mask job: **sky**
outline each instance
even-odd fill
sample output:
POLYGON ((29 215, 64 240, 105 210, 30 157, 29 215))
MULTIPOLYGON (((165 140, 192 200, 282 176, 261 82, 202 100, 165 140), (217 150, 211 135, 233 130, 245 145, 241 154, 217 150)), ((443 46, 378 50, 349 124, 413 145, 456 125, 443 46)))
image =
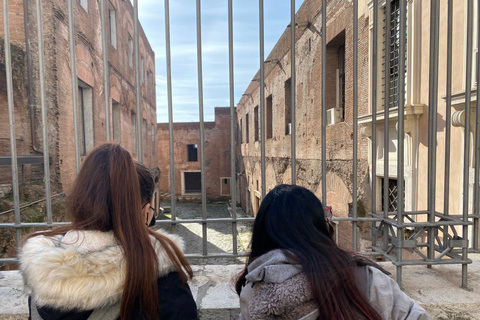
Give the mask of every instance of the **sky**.
MULTIPOLYGON (((199 122, 199 106, 197 48, 196 10, 196 0, 170 0, 170 28, 173 122, 199 122)), ((214 121, 214 107, 230 107, 229 84, 228 18, 228 0, 205 0, 201 2, 202 58, 204 121, 214 121)), ((259 54, 259 0, 233 0, 234 91, 234 102, 237 103, 260 67, 259 54)), ((155 53, 157 114, 157 122, 168 122, 165 26, 165 9, 163 0, 143 0, 139 2, 139 20, 155 53)), ((290 0, 264 0, 264 58, 266 58, 290 22, 290 0)), ((295 4, 296 12, 304 0, 296 0, 295 4)))

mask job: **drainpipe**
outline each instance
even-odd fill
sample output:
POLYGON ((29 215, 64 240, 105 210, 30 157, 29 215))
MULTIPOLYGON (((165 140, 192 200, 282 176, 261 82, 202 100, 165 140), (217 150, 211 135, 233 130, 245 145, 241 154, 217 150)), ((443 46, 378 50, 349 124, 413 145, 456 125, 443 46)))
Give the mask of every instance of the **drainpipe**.
POLYGON ((35 108, 33 88, 32 80, 31 67, 31 59, 30 44, 29 29, 28 6, 28 0, 23 1, 24 17, 25 42, 26 46, 26 57, 27 67, 28 103, 30 110, 30 116, 31 138, 31 146, 34 152, 39 154, 43 154, 42 150, 37 149, 36 144, 37 139, 36 137, 35 114, 35 108))

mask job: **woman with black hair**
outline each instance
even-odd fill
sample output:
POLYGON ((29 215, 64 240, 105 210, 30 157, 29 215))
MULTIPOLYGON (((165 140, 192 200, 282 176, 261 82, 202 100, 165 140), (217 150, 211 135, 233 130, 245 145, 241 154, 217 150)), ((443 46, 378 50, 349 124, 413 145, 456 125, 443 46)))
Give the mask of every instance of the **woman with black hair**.
POLYGON ((241 319, 300 319, 304 320, 325 319, 429 319, 424 309, 403 293, 394 281, 367 259, 339 248, 333 240, 333 229, 325 219, 324 208, 318 198, 311 191, 299 186, 279 185, 269 192, 262 202, 255 220, 251 243, 251 251, 244 270, 239 276, 236 285, 236 290, 240 297, 241 319))

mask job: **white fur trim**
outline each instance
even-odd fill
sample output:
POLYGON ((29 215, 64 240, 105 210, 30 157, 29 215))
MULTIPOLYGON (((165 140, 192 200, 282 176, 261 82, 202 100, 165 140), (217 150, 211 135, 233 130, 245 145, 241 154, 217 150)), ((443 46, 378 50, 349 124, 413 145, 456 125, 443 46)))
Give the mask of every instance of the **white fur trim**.
MULTIPOLYGON (((28 240, 23 247, 20 257, 20 267, 26 288, 38 306, 48 306, 62 310, 89 310, 114 303, 121 299, 125 279, 126 265, 123 250, 112 232, 86 231, 70 231, 64 236, 59 236, 48 238, 44 236, 37 236, 28 240)), ((159 262, 158 277, 175 270, 174 266, 163 247, 151 236, 159 262)), ((179 236, 167 235, 183 251, 184 244, 179 236)))

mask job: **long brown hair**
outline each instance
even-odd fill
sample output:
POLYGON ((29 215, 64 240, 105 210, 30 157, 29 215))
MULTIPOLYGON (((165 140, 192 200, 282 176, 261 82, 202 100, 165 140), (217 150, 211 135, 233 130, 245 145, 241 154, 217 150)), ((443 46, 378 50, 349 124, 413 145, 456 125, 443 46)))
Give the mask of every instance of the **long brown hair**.
POLYGON ((320 311, 319 319, 340 319, 344 320, 369 319, 382 320, 379 315, 356 286, 353 271, 357 265, 373 264, 360 256, 340 249, 333 240, 333 231, 326 222, 323 207, 319 199, 310 191, 300 186, 280 185, 270 191, 262 201, 254 223, 252 237, 250 245, 251 251, 244 269, 238 276, 235 286, 239 295, 246 282, 245 278, 248 273, 248 266, 258 257, 272 250, 281 249, 287 257, 301 264, 303 272, 306 276, 313 292, 313 297, 320 311))
POLYGON ((129 319, 134 303, 138 301, 143 312, 149 319, 158 319, 160 309, 157 284, 158 259, 150 237, 154 237, 162 246, 174 264, 184 282, 193 275, 192 269, 181 251, 172 240, 165 236, 148 229, 141 213, 141 199, 139 181, 133 160, 129 152, 118 144, 108 143, 99 146, 90 152, 84 161, 69 197, 69 210, 72 217, 72 224, 68 226, 63 226, 52 230, 29 235, 26 239, 39 235, 52 236, 65 233, 70 230, 82 230, 113 231, 123 248, 127 269, 121 304, 120 319, 129 319))

